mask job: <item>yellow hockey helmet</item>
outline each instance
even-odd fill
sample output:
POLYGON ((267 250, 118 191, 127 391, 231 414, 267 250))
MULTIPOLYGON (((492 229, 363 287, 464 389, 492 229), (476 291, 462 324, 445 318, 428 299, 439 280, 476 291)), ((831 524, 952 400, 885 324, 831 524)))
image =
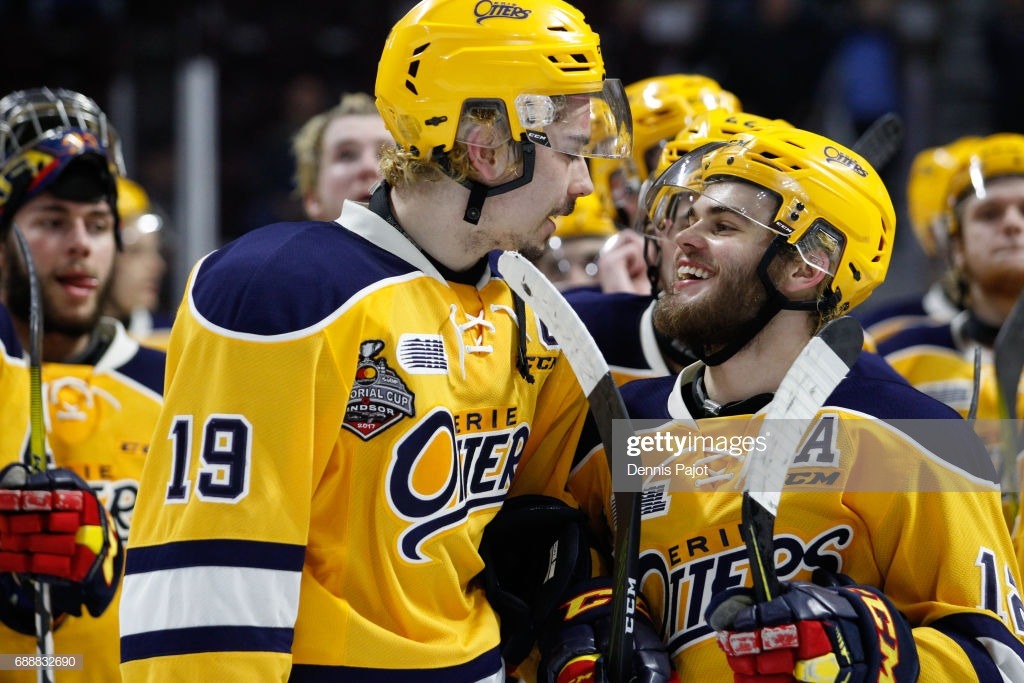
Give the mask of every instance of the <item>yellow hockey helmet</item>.
POLYGON ((507 121, 505 138, 489 141, 496 147, 510 139, 536 142, 567 153, 583 156, 623 157, 629 154, 632 124, 624 91, 619 80, 607 79, 598 37, 578 10, 560 0, 521 0, 509 3, 470 3, 459 0, 423 0, 410 10, 389 32, 378 67, 375 89, 377 107, 398 144, 421 160, 449 151, 464 132, 460 124, 485 110, 507 121), (596 126, 599 133, 581 141, 577 127, 566 136, 566 121, 577 122, 587 103, 590 115, 606 118, 596 126))
POLYGON ((975 136, 966 136, 946 145, 927 148, 914 155, 908 175, 906 193, 908 217, 913 231, 926 255, 936 257, 945 247, 948 237, 947 212, 949 204, 948 188, 950 179, 969 155, 972 148, 982 138, 975 136))
POLYGON ((1024 135, 1015 133, 997 133, 985 137, 970 145, 968 151, 960 156, 956 171, 951 176, 946 194, 947 202, 948 235, 952 237, 958 235, 961 228, 957 210, 960 203, 969 196, 984 198, 987 193, 987 186, 992 180, 1006 176, 1024 176, 1024 135))
MULTIPOLYGON (((795 247, 805 262, 831 276, 829 287, 836 311, 843 314, 863 301, 883 281, 891 259, 896 216, 888 191, 877 172, 863 157, 832 140, 812 132, 791 127, 777 126, 738 136, 697 159, 686 156, 659 176, 647 196, 651 200, 646 206, 651 221, 663 223, 683 218, 687 207, 699 194, 719 203, 726 201, 713 185, 718 181, 736 179, 763 189, 758 198, 773 208, 773 217, 760 225, 795 247), (679 192, 665 192, 668 187, 682 188, 679 192)), ((728 206, 735 212, 749 216, 748 206, 728 206)))
POLYGON ((626 86, 625 90, 628 98, 633 119, 634 141, 632 159, 641 180, 648 178, 658 161, 663 144, 674 137, 699 114, 713 110, 740 111, 739 99, 732 93, 725 90, 712 78, 695 74, 672 74, 644 79, 626 86))
POLYGON ((683 155, 707 143, 730 139, 740 134, 762 130, 774 126, 793 127, 790 123, 782 119, 771 119, 746 112, 732 111, 725 108, 717 108, 698 114, 664 146, 654 173, 655 177, 663 172, 683 155))
POLYGON ((126 244, 132 244, 138 239, 140 235, 157 232, 164 228, 165 221, 163 215, 153 207, 145 190, 137 182, 120 176, 117 180, 118 196, 118 209, 121 219, 122 240, 126 244))

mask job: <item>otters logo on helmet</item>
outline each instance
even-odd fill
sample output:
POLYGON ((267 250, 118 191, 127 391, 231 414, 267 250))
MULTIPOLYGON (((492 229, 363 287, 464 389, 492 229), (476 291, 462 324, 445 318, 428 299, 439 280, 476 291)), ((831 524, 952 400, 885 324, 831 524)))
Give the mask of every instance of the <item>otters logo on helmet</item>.
POLYGON ((355 379, 348 403, 343 426, 360 436, 365 442, 407 416, 415 415, 414 395, 384 358, 378 358, 385 345, 382 340, 364 340, 359 347, 360 356, 355 379))

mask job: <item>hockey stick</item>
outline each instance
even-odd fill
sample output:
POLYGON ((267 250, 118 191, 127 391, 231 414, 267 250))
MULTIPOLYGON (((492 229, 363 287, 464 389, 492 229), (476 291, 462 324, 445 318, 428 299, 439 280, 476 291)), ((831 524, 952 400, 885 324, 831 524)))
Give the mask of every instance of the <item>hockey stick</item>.
POLYGON ((1024 295, 1020 295, 1002 325, 994 341, 994 367, 998 392, 1002 439, 1001 484, 1003 492, 1004 513, 1008 515, 1008 522, 1012 524, 1018 510, 1018 483, 1016 457, 1020 449, 1020 443, 1016 422, 1018 390, 1024 365, 1024 295))
POLYGON ((904 127, 901 117, 892 111, 881 116, 870 125, 852 145, 851 149, 865 158, 880 174, 884 168, 898 153, 902 147, 904 135, 904 127))
MULTIPOLYGON (((625 420, 627 431, 633 433, 621 395, 601 351, 580 318, 546 276, 519 253, 505 252, 498 258, 498 269, 511 289, 535 311, 556 339, 586 395, 606 452, 610 472, 612 468, 613 420, 625 420)), ((636 493, 615 491, 613 495, 615 514, 612 614, 607 673, 611 683, 627 683, 630 679, 633 644, 633 620, 635 612, 639 542, 639 497, 636 493)))
POLYGON ((863 346, 863 332, 858 322, 850 317, 841 317, 825 325, 805 346, 787 371, 767 408, 760 433, 772 447, 765 452, 750 456, 745 467, 742 507, 743 535, 752 569, 755 598, 758 602, 766 602, 779 594, 779 584, 774 559, 774 524, 786 475, 802 438, 823 404, 855 362, 863 346))
MULTIPOLYGON (((16 225, 11 226, 16 239, 29 282, 29 348, 30 394, 30 446, 27 466, 32 473, 47 470, 47 458, 45 450, 45 429, 43 417, 42 381, 41 374, 42 340, 42 310, 38 279, 30 249, 24 236, 16 225)), ((36 581, 35 588, 36 646, 38 655, 45 657, 53 654, 54 650, 50 588, 45 582, 36 581)), ((37 682, 42 683, 54 683, 53 671, 41 665, 37 669, 37 682)))

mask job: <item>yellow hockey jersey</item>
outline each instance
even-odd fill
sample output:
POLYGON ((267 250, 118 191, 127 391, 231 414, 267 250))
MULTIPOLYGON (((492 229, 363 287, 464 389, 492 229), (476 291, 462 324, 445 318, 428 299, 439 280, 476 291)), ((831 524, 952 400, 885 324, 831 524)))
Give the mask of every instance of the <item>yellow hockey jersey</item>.
MULTIPOLYGON (((71 469, 87 481, 111 515, 123 543, 128 538, 139 482, 154 425, 160 410, 165 357, 164 353, 142 347, 127 335, 122 325, 112 318, 102 318, 98 330, 110 343, 95 365, 44 363, 42 367, 44 414, 47 437, 47 450, 56 466, 71 469)), ((119 659, 118 594, 100 617, 94 618, 84 610, 81 617, 66 617, 54 631, 55 653, 80 655, 83 668, 76 670, 62 670, 54 674, 61 681, 104 683, 119 680, 119 659)), ((5 434, 17 435, 18 450, 9 450, 5 439, 4 463, 20 460, 28 446, 28 376, 26 360, 18 357, 0 371, 0 386, 10 371, 20 372, 18 391, 24 396, 24 402, 10 402, 17 409, 1 411, 5 434)), ((36 637, 24 635, 0 625, 0 653, 34 654, 36 637)), ((0 682, 35 682, 35 671, 0 671, 0 682)))
MULTIPOLYGON (((969 428, 950 411, 913 390, 873 355, 865 353, 818 413, 788 469, 775 528, 775 560, 780 580, 808 580, 817 566, 881 589, 912 624, 923 680, 962 681, 1024 680, 1024 605, 1019 594, 1020 577, 1000 511, 999 495, 989 459, 969 428), (902 432, 900 422, 875 419, 875 415, 921 421, 916 431, 902 432)), ((732 674, 704 615, 711 597, 728 588, 751 585, 751 565, 740 533, 743 463, 764 448, 757 440, 763 412, 694 420, 682 397, 702 365, 696 363, 677 377, 632 382, 623 388, 625 403, 645 435, 654 438, 660 432, 682 439, 662 454, 652 451, 636 474, 643 485, 639 567, 641 586, 683 681, 731 681, 732 674)), ((597 448, 574 470, 570 488, 593 514, 607 510, 610 493, 604 450, 597 448)), ((629 449, 615 455, 628 471, 629 449)))
POLYGON ((483 529, 507 495, 532 492, 562 497, 587 405, 585 397, 557 346, 532 315, 518 316, 509 287, 486 268, 472 284, 449 281, 405 236, 364 205, 347 202, 339 221, 284 224, 257 229, 208 256, 194 268, 171 334, 164 408, 143 475, 129 546, 121 611, 122 672, 125 681, 207 680, 262 681, 304 680, 445 682, 502 680, 497 618, 474 578, 483 566, 477 550, 483 529), (525 331, 524 373, 517 370, 520 325, 525 331))
MULTIPOLYGON (((1000 425, 999 397, 992 350, 967 338, 962 331, 968 320, 968 314, 964 311, 947 324, 922 325, 906 329, 882 343, 879 350, 896 371, 915 387, 952 407, 966 417, 970 408, 974 392, 974 347, 980 348, 980 367, 976 413, 977 429, 998 469, 1006 456, 1003 452, 1002 429, 1005 425, 1000 425)), ((1024 567, 1024 526, 1019 513, 1016 520, 1008 520, 1013 536, 1018 562, 1024 567)), ((1024 384, 1018 386, 1017 429, 1024 418, 1024 384)), ((1024 480, 1024 460, 1018 456, 1015 463, 1017 474, 1015 494, 1020 498, 1020 482, 1024 480)), ((1004 486, 1011 487, 1015 482, 1005 481, 1004 486)))

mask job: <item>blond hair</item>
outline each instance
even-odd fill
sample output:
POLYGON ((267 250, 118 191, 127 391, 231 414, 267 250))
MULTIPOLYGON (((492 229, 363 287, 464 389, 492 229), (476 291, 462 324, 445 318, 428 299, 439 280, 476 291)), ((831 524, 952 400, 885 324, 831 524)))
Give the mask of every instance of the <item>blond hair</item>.
POLYGON ((296 161, 296 168, 294 178, 296 195, 300 198, 316 189, 321 163, 321 151, 324 133, 328 125, 337 118, 353 115, 379 115, 373 97, 362 92, 342 93, 338 104, 310 118, 292 138, 292 151, 296 161))

